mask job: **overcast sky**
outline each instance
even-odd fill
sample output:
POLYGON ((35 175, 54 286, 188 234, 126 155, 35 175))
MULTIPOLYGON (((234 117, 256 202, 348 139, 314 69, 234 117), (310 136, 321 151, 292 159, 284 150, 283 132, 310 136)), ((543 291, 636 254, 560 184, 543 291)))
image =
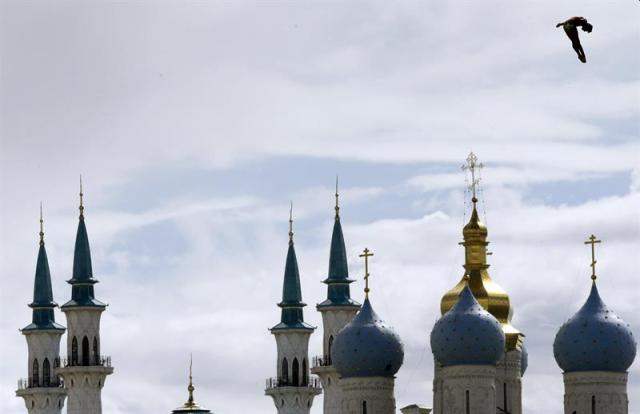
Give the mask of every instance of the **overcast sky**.
MULTIPOLYGON (((459 167, 472 149, 484 163, 481 213, 489 225, 491 277, 509 292, 515 311, 513 324, 525 333, 531 361, 524 382, 524 410, 556 414, 562 413, 562 373, 553 360, 552 345, 557 328, 580 307, 588 295, 590 252, 583 242, 592 232, 604 241, 597 248, 601 297, 640 334, 640 292, 638 280, 640 229, 640 5, 637 1, 421 2, 144 2, 32 2, 3 0, 0 9, 0 413, 25 413, 23 402, 14 396, 17 379, 27 376, 27 347, 18 329, 28 325, 37 251, 38 204, 44 202, 46 240, 56 301, 67 302, 77 215, 78 174, 84 176, 87 225, 92 249, 97 298, 109 304, 102 325, 102 351, 112 357, 115 368, 102 393, 105 414, 164 413, 185 402, 189 352, 193 352, 197 400, 218 414, 276 413, 271 400, 263 395, 264 379, 276 374, 276 345, 267 329, 277 323, 286 249, 289 199, 294 201, 295 237, 308 322, 322 327, 315 304, 323 300, 333 213, 333 181, 340 174, 343 223, 355 299, 363 300, 362 264, 356 256, 366 246, 373 250, 371 301, 378 314, 397 329, 405 344, 405 362, 395 382, 398 407, 417 402, 431 407, 432 359, 428 335, 439 314, 439 298, 462 277, 461 231, 465 218, 464 174, 459 167), (581 33, 588 63, 580 63, 557 22, 581 14, 595 25, 592 34, 581 33)), ((640 412, 640 369, 637 360, 630 372, 631 412, 640 412)), ((311 337, 310 356, 321 354, 321 329, 311 337)), ((322 397, 315 400, 313 414, 322 413, 322 397)))

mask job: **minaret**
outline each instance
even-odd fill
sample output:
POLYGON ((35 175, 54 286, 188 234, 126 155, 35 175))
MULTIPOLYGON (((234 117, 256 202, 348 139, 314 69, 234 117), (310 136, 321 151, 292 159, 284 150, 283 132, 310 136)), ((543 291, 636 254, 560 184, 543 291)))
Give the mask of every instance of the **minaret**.
POLYGON ((396 414, 395 385, 395 375, 402 366, 404 358, 404 347, 398 334, 376 314, 369 299, 369 277, 368 258, 374 255, 366 248, 361 256, 365 258, 365 301, 357 315, 337 334, 332 352, 333 363, 340 377, 341 401, 338 412, 342 414, 396 414))
POLYGON ((72 299, 61 307, 66 316, 68 328, 67 337, 67 358, 63 359, 56 372, 63 378, 68 394, 68 414, 102 414, 101 393, 107 375, 113 373, 110 358, 101 356, 100 335, 100 318, 107 305, 96 299, 94 295, 94 286, 98 281, 93 276, 89 242, 85 224, 82 185, 80 185, 80 213, 74 252, 73 275, 68 282, 72 287, 72 299))
POLYGON ((23 398, 29 414, 61 414, 66 394, 67 394, 53 368, 59 357, 60 340, 66 328, 55 322, 54 308, 58 306, 53 297, 51 279, 44 239, 42 211, 41 206, 40 217, 40 238, 35 277, 33 302, 29 305, 33 310, 32 323, 21 330, 27 341, 28 349, 28 379, 19 381, 16 395, 23 398))
POLYGON ((595 258, 595 244, 600 242, 593 234, 586 243, 591 245, 592 261, 591 291, 587 300, 580 310, 561 327, 556 336, 553 347, 555 359, 563 372, 565 390, 564 399, 564 414, 603 414, 607 413, 627 414, 629 400, 627 391, 628 369, 634 361, 637 345, 630 327, 604 303, 599 294, 596 283, 595 258))
POLYGON ((324 405, 323 410, 324 414, 341 414, 340 405, 342 399, 339 378, 331 359, 331 352, 335 336, 344 326, 352 320, 360 308, 360 304, 350 298, 350 284, 355 280, 349 279, 347 256, 340 218, 338 183, 336 178, 335 209, 335 217, 331 241, 328 277, 323 281, 327 286, 327 299, 316 306, 317 310, 322 314, 323 324, 323 356, 314 358, 313 373, 319 376, 322 384, 324 396, 324 405))
POLYGON ((188 413, 195 414, 202 414, 211 413, 211 411, 205 408, 200 406, 194 399, 193 393, 195 389, 193 385, 192 376, 192 368, 193 362, 192 357, 190 362, 189 377, 189 384, 187 388, 189 393, 188 400, 180 407, 172 411, 172 414, 188 413))
MULTIPOLYGON (((526 350, 524 346, 524 335, 511 324, 513 309, 508 294, 495 282, 491 278, 488 272, 489 265, 487 261, 488 232, 485 224, 480 221, 477 209, 477 190, 480 180, 477 175, 483 166, 474 154, 470 153, 463 168, 470 171, 471 175, 470 187, 472 194, 472 212, 469 222, 463 227, 463 245, 465 249, 465 255, 464 274, 459 283, 443 296, 441 303, 441 311, 442 315, 452 308, 457 301, 460 294, 466 285, 465 277, 469 277, 468 285, 476 300, 491 314, 500 322, 505 335, 505 349, 496 369, 496 397, 497 413, 522 414, 522 379, 526 366, 526 350)), ((440 365, 435 362, 434 393, 442 393, 442 384, 439 378, 440 365)), ((434 411, 438 411, 434 405, 434 411)))
POLYGON ((278 305, 281 309, 281 321, 270 330, 276 339, 277 347, 277 377, 268 379, 266 384, 265 395, 271 396, 279 414, 309 414, 314 397, 322 392, 317 380, 309 377, 308 350, 309 339, 315 328, 304 322, 303 311, 304 304, 302 300, 299 271, 294 246, 292 225, 293 221, 290 211, 289 228, 289 246, 286 260, 282 300, 278 305))
POLYGON ((505 336, 499 321, 479 304, 468 285, 469 278, 468 274, 465 278, 465 285, 456 304, 437 321, 431 333, 431 346, 434 358, 439 367, 439 387, 434 394, 434 414, 473 413, 489 413, 496 412, 496 365, 504 353, 505 336))

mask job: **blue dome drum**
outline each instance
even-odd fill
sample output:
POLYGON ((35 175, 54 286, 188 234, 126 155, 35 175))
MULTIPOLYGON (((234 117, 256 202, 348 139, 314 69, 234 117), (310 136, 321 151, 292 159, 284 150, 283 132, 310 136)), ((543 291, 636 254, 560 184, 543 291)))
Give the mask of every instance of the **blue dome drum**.
POLYGON ((437 361, 443 366, 468 365, 495 365, 502 355, 505 345, 505 337, 501 326, 497 319, 484 309, 477 301, 467 284, 462 291, 456 304, 436 322, 431 334, 431 347, 437 361))
POLYGON ((553 345, 555 358, 559 366, 566 372, 595 371, 626 372, 631 365, 636 355, 636 343, 628 324, 607 307, 600 297, 597 287, 594 281, 589 297, 586 302, 578 312, 561 327, 557 334, 553 345))

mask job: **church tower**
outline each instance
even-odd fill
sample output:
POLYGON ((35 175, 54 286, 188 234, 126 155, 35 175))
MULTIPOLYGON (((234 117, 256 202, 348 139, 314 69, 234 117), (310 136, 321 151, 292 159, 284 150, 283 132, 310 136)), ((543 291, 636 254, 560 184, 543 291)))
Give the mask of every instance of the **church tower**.
POLYGON ((360 304, 350 298, 350 284, 355 280, 349 279, 347 258, 339 211, 339 194, 336 179, 336 194, 335 217, 331 241, 328 276, 323 282, 327 285, 327 299, 317 305, 317 310, 322 314, 323 324, 323 356, 314 358, 312 373, 318 375, 322 384, 324 396, 324 405, 323 410, 324 414, 341 414, 340 406, 342 398, 338 375, 331 359, 331 353, 334 340, 337 334, 345 325, 351 321, 360 308, 360 304))
POLYGON ((635 359, 637 345, 629 326, 604 303, 599 294, 596 283, 595 261, 595 244, 600 242, 593 234, 585 244, 591 244, 592 254, 592 282, 591 291, 586 302, 579 311, 562 326, 556 336, 553 347, 555 359, 563 371, 565 389, 564 402, 564 414, 603 414, 607 413, 628 414, 628 398, 627 389, 628 369, 635 359))
POLYGON ((434 414, 471 413, 491 413, 496 411, 496 365, 504 353, 505 336, 498 320, 488 312, 478 303, 468 285, 469 277, 465 276, 465 285, 456 304, 437 321, 431 333, 431 346, 434 358, 439 368, 438 375, 438 386, 434 395, 434 414))
POLYGON ((404 350, 402 342, 397 333, 376 314, 369 299, 369 285, 368 258, 374 255, 366 248, 361 256, 365 258, 365 302, 353 320, 346 325, 337 335, 332 350, 332 360, 340 377, 341 395, 341 403, 337 412, 344 414, 396 414, 395 385, 395 375, 402 366, 404 358, 404 350))
POLYGON ((302 298, 299 271, 294 247, 292 226, 293 220, 290 214, 289 225, 289 245, 286 260, 282 300, 278 305, 281 309, 281 321, 270 330, 276 339, 277 347, 277 377, 267 380, 265 395, 272 397, 279 414, 309 414, 315 396, 322 392, 316 380, 309 378, 308 345, 310 337, 315 328, 304 322, 303 309, 306 304, 302 302, 302 298))
MULTIPOLYGON (((505 336, 505 346, 503 354, 497 364, 496 371, 496 413, 522 414, 522 377, 526 369, 527 361, 527 354, 524 345, 524 335, 511 324, 513 309, 508 295, 490 276, 488 270, 490 266, 487 262, 488 231, 486 225, 480 221, 477 209, 477 190, 480 180, 478 174, 483 165, 472 152, 467 158, 467 165, 462 168, 471 172, 472 212, 469 222, 463 228, 463 244, 465 252, 464 274, 460 282, 444 295, 441 301, 441 310, 442 316, 454 306, 467 283, 464 278, 469 277, 468 285, 474 297, 481 306, 499 321, 505 336)), ((434 395, 442 393, 442 382, 440 376, 441 366, 435 360, 434 387, 434 395)))
POLYGON ((16 395, 23 398, 29 414, 61 414, 67 393, 53 369, 55 362, 59 357, 60 339, 66 329, 55 322, 54 309, 57 305, 53 299, 51 279, 44 239, 43 222, 41 210, 40 223, 40 238, 35 277, 33 302, 28 306, 32 308, 32 323, 21 330, 26 339, 28 347, 28 379, 19 381, 16 395))
POLYGON ((94 286, 98 281, 93 276, 89 243, 85 223, 82 186, 80 192, 80 213, 75 246, 72 278, 68 282, 72 287, 72 299, 61 307, 66 316, 68 329, 67 336, 67 358, 61 360, 57 373, 63 378, 65 387, 68 393, 68 414, 102 414, 101 393, 106 377, 113 372, 110 358, 101 356, 100 335, 100 318, 107 305, 96 299, 94 295, 94 286))

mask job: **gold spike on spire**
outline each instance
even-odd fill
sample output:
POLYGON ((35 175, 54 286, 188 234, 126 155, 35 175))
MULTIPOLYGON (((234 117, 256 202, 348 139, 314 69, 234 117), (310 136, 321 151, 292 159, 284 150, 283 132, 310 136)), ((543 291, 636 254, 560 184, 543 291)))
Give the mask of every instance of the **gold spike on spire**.
POLYGON ((339 209, 340 211, 339 202, 339 197, 338 184, 339 184, 338 180, 338 176, 336 176, 335 191, 335 219, 338 220, 339 220, 339 209))
POLYGON ((289 245, 293 245, 293 234, 294 236, 293 229, 293 220, 292 216, 293 204, 291 200, 290 204, 290 208, 289 225, 289 245))
POLYGON ((44 236, 43 217, 43 209, 42 202, 40 202, 40 230, 39 234, 40 238, 39 244, 42 245, 44 245, 44 236))
POLYGON ((189 396, 187 403, 188 407, 189 405, 190 407, 194 405, 194 399, 193 394, 194 388, 192 380, 192 368, 193 362, 192 353, 190 356, 189 378, 189 384, 188 388, 189 396))
POLYGON ((591 278, 594 284, 597 278, 596 273, 596 265, 597 261, 595 258, 595 244, 601 243, 601 240, 597 240, 595 235, 592 234, 589 238, 589 240, 584 242, 585 245, 590 244, 591 245, 591 249, 592 261, 590 265, 591 268, 592 266, 592 273, 591 278))
POLYGON ((365 287, 364 291, 365 293, 365 297, 368 298, 369 290, 370 292, 369 285, 369 278, 370 276, 368 264, 368 258, 375 255, 373 254, 375 253, 371 252, 368 248, 365 248, 362 255, 361 253, 358 257, 363 257, 365 261, 365 274, 364 278, 365 282, 365 287))
POLYGON ((83 217, 84 215, 83 195, 82 176, 83 175, 80 175, 80 190, 79 194, 80 198, 80 206, 79 204, 80 217, 83 217))
POLYGON ((512 350, 520 346, 522 334, 511 324, 513 309, 510 303, 509 295, 495 282, 491 278, 488 271, 487 255, 489 242, 487 240, 488 233, 486 225, 480 221, 476 206, 477 201, 477 187, 480 179, 475 175, 484 164, 478 162, 478 158, 474 153, 470 153, 466 160, 467 164, 462 169, 471 171, 471 184, 469 188, 472 193, 473 210, 469 222, 463 227, 463 237, 464 241, 460 243, 465 249, 464 275, 457 285, 447 292, 441 300, 441 311, 443 315, 454 306, 457 301, 462 290, 468 285, 478 302, 500 322, 506 337, 506 350, 512 350))

